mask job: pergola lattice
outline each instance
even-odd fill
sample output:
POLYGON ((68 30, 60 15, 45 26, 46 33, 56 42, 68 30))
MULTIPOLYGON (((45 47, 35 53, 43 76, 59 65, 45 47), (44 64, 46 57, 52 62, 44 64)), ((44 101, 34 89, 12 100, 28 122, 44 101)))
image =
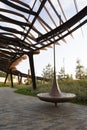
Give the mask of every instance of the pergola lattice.
MULTIPOLYGON (((86 6, 81 10, 78 13, 77 7, 76 0, 73 0, 73 4, 72 9, 73 7, 76 13, 71 16, 72 17, 67 18, 64 10, 62 5, 61 4, 61 0, 24 0, 26 1, 20 0, 0 0, 0 69, 8 74, 8 73, 12 73, 11 65, 21 57, 25 54, 29 56, 29 59, 31 71, 31 75, 33 83, 33 88, 35 89, 36 88, 35 75, 33 59, 33 55, 35 54, 39 54, 41 50, 49 48, 54 42, 59 45, 59 40, 66 42, 65 37, 69 35, 71 35, 71 37, 73 37, 72 32, 79 28, 83 25, 87 23, 86 14, 87 16, 87 6, 86 6), (59 14, 59 10, 60 8, 60 12, 59 14)), ((67 3, 68 5, 68 1, 66 1, 67 3)))

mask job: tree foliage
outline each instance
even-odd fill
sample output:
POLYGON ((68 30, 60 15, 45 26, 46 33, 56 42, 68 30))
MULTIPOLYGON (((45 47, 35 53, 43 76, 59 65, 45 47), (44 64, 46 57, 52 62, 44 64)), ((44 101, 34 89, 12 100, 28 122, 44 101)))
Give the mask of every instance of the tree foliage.
POLYGON ((59 77, 58 75, 59 79, 64 79, 65 77, 65 68, 63 67, 62 66, 59 72, 59 77))
POLYGON ((75 62, 77 63, 76 70, 76 78, 78 79, 82 79, 83 78, 85 74, 84 70, 84 66, 82 66, 79 59, 75 62))
POLYGON ((43 78, 50 79, 54 78, 53 77, 54 71, 53 72, 53 67, 49 64, 43 69, 42 74, 43 78))

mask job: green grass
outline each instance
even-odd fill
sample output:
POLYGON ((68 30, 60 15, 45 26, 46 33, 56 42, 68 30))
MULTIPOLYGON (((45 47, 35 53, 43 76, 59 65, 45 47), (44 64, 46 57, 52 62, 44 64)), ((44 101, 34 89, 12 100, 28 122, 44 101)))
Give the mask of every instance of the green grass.
POLYGON ((62 81, 64 82, 60 83, 60 87, 62 91, 67 92, 75 93, 76 94, 76 98, 71 102, 84 105, 87 105, 87 81, 85 80, 80 81, 82 80, 78 81, 62 81))
MULTIPOLYGON (((66 80, 64 81, 59 81, 59 83, 58 83, 62 92, 73 93, 77 94, 76 95, 76 98, 71 102, 84 105, 87 105, 87 80, 79 80, 81 81, 73 80, 66 80)), ((37 82, 37 89, 35 90, 33 90, 32 85, 33 84, 29 85, 22 85, 24 84, 17 85, 19 84, 14 84, 14 87, 17 88, 15 91, 17 93, 25 95, 35 96, 39 93, 45 92, 49 92, 51 89, 52 85, 52 81, 47 83, 37 82)), ((9 87, 10 85, 10 83, 9 83, 5 85, 2 83, 0 83, 1 88, 2 86, 5 87, 9 87)))
MULTIPOLYGON (((74 80, 68 80, 68 81, 66 80, 64 81, 59 81, 59 85, 62 92, 73 93, 77 94, 76 95, 76 98, 71 102, 84 105, 87 105, 87 80, 78 81, 74 80)), ((24 85, 20 87, 22 88, 17 87, 19 88, 14 92, 26 95, 35 96, 39 93, 45 92, 49 92, 50 91, 52 86, 52 82, 44 83, 42 83, 38 82, 37 85, 37 89, 35 90, 34 91, 31 85, 26 86, 28 85, 24 85)))
POLYGON ((45 85, 45 84, 38 83, 37 85, 37 89, 35 90, 33 90, 32 85, 20 85, 14 86, 18 89, 14 91, 17 93, 27 95, 33 96, 37 96, 38 93, 44 92, 48 92, 49 91, 51 87, 50 88, 50 83, 45 85))
POLYGON ((10 87, 11 86, 10 83, 3 84, 5 83, 1 82, 0 83, 0 87, 10 87))

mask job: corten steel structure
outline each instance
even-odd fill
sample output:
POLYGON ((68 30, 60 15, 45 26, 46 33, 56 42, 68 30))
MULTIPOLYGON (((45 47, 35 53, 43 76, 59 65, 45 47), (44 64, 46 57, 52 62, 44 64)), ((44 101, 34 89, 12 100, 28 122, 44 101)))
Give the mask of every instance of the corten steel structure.
MULTIPOLYGON (((27 55, 29 57, 29 61, 31 70, 31 76, 34 90, 35 88, 36 90, 35 74, 33 56, 35 54, 39 54, 41 50, 43 50, 49 48, 54 43, 59 45, 59 40, 66 42, 65 37, 69 35, 73 36, 72 32, 79 28, 83 25, 87 23, 86 14, 87 16, 87 6, 86 6, 81 10, 78 12, 76 1, 77 0, 73 0, 73 7, 76 12, 76 13, 67 19, 63 8, 61 4, 61 0, 0 0, 0 70, 6 72, 7 74, 11 73, 11 80, 12 78, 12 74, 13 72, 11 67, 13 63, 23 56, 23 55, 27 55), (60 13, 59 11, 60 8, 60 13), (61 11, 61 16, 60 14, 61 11)), ((68 1, 65 2, 68 4, 68 1)))

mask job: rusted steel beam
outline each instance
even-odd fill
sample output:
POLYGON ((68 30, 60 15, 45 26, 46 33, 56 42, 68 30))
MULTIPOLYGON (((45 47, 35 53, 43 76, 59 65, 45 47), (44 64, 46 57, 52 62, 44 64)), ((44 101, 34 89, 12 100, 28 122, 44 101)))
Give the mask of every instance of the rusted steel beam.
POLYGON ((17 16, 24 18, 27 22, 28 20, 24 15, 14 11, 6 9, 0 8, 0 12, 4 12, 15 15, 16 16, 17 16))
MULTIPOLYGON (((84 21, 71 30, 57 39, 55 41, 56 42, 63 39, 65 37, 69 35, 73 32, 75 31, 82 26, 87 23, 87 20, 84 21)), ((48 46, 49 45, 53 44, 55 42, 53 41, 50 42, 50 43, 38 48, 40 50, 43 48, 48 46)))
POLYGON ((26 22, 22 22, 15 19, 10 18, 1 14, 0 13, 0 17, 3 21, 7 21, 9 24, 9 22, 13 24, 15 24, 19 26, 25 26, 30 27, 30 25, 27 21, 27 24, 26 22))
MULTIPOLYGON (((59 5, 63 15, 66 21, 67 21, 66 15, 65 15, 64 11, 60 2, 60 0, 57 0, 57 1, 59 5)), ((72 37, 73 39, 73 36, 74 35, 70 34, 72 37)), ((68 31, 69 33, 69 28, 68 31)))
POLYGON ((31 10, 24 8, 20 6, 18 6, 18 5, 8 1, 9 0, 0 0, 0 1, 9 6, 15 9, 16 7, 16 9, 25 13, 26 13, 36 16, 37 14, 37 13, 31 10))
POLYGON ((61 22, 63 23, 63 21, 55 8, 51 1, 52 0, 50 0, 48 1, 55 13, 61 22))
POLYGON ((37 38, 37 42, 42 41, 40 40, 44 41, 44 39, 48 39, 47 40, 53 37, 54 36, 56 36, 62 33, 74 25, 87 15, 87 6, 83 9, 77 14, 67 21, 58 27, 47 33, 37 38))
POLYGON ((12 29, 14 28, 8 27, 0 26, 0 29, 6 31, 18 34, 23 35, 24 35, 26 34, 21 31, 19 31, 16 29, 12 29))
POLYGON ((11 0, 21 5, 26 7, 27 8, 31 10, 30 6, 22 1, 18 0, 11 0))
MULTIPOLYGON (((7 22, 13 24, 15 24, 24 29, 25 29, 24 26, 27 27, 31 28, 29 27, 31 27, 31 23, 27 22, 21 22, 17 20, 9 18, 1 14, 0 15, 0 16, 3 21, 3 22, 7 22)), ((32 30, 41 35, 41 34, 33 25, 32 30)), ((20 34, 23 35, 23 34, 24 33, 20 34)))
POLYGON ((34 18, 31 24, 31 26, 28 30, 25 37, 24 36, 23 42, 25 40, 29 32, 32 28, 39 15, 45 4, 47 0, 43 0, 37 12, 37 14, 34 18))

